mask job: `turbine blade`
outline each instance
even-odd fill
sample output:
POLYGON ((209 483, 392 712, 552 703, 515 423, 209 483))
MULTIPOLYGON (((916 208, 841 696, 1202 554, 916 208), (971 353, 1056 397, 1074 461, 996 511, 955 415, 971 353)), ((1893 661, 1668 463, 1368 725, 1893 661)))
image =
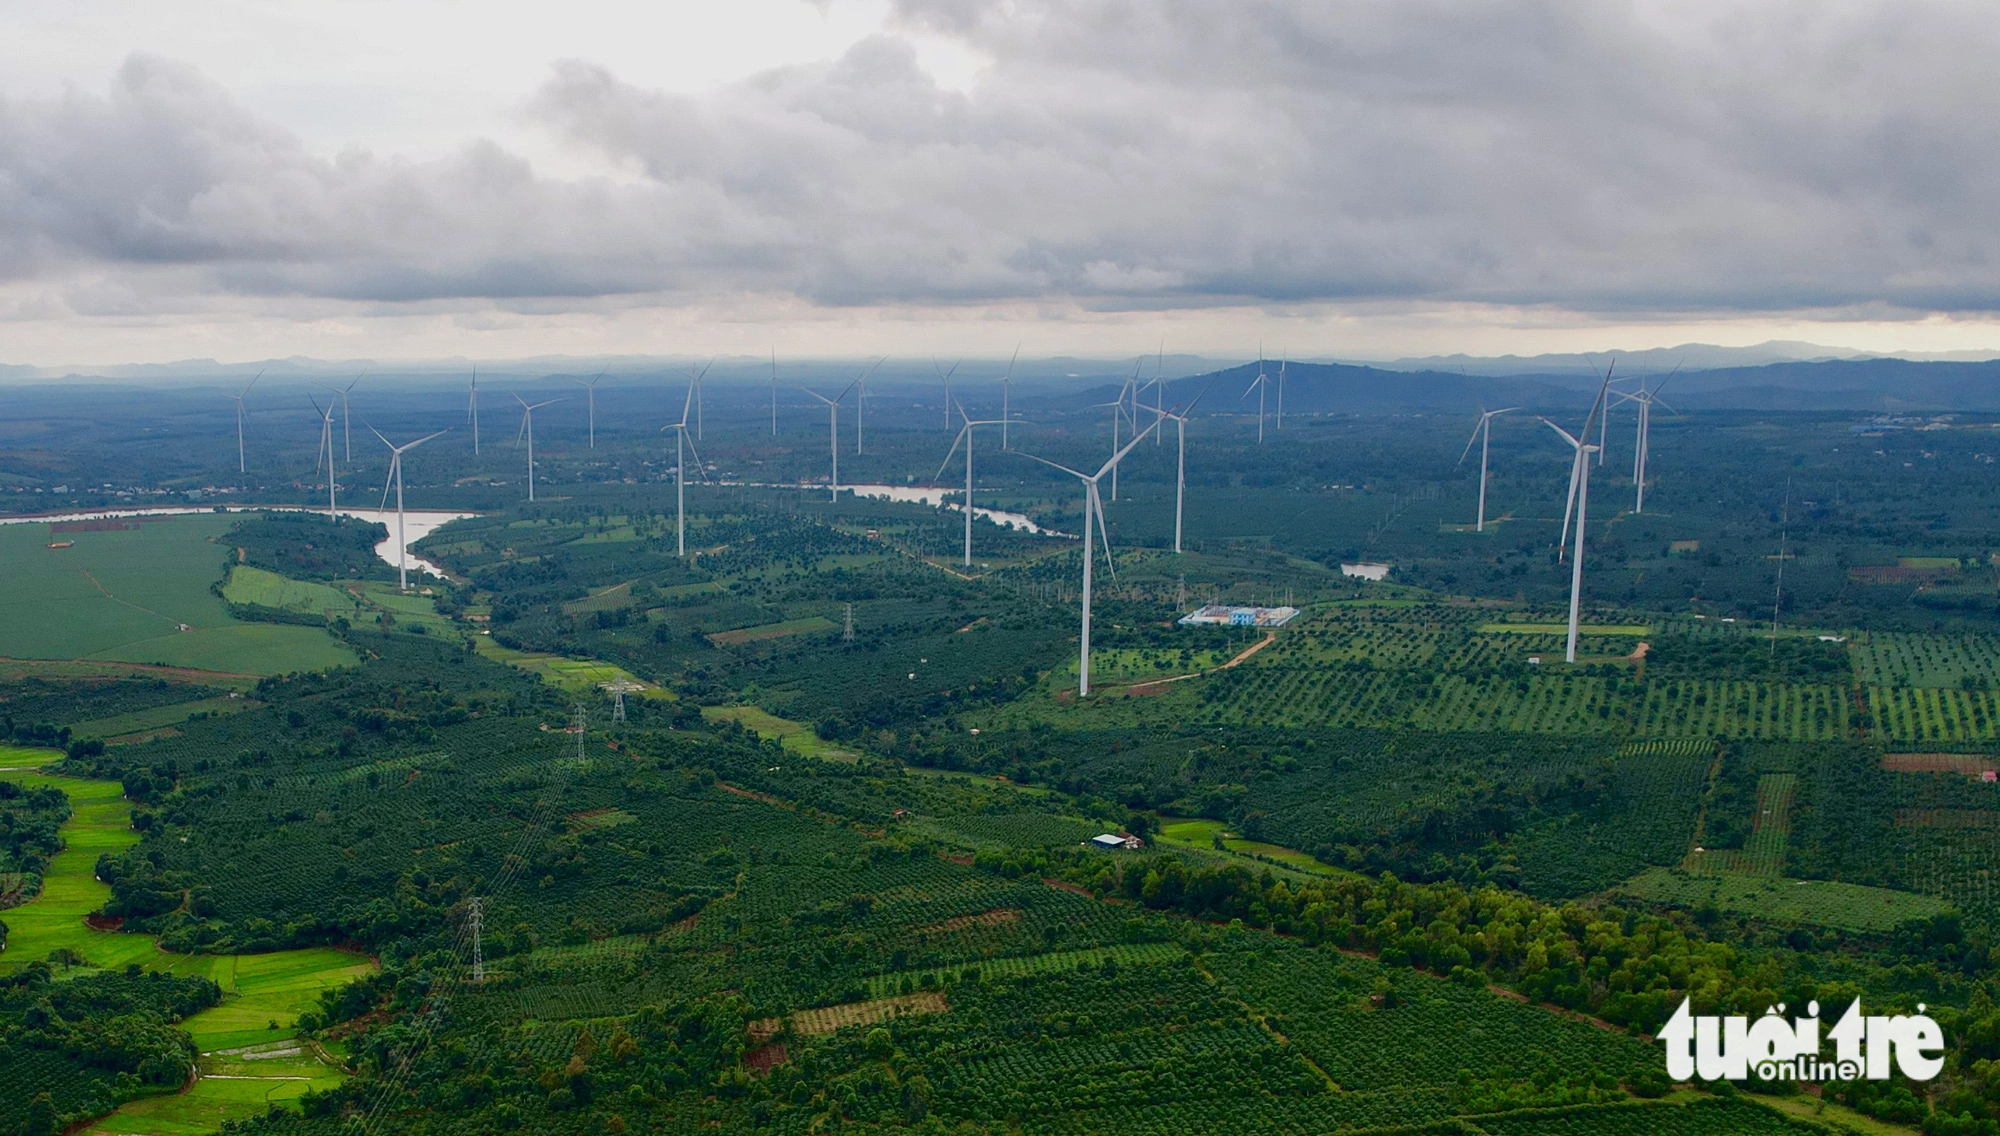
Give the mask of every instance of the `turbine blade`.
POLYGON ((1087 482, 1094 482, 1095 478, 1091 476, 1041 457, 1035 455, 1022 453, 1021 455, 1069 474, 1087 482))
POLYGON ((1108 536, 1108 530, 1105 526, 1105 512, 1101 496, 1098 492, 1097 485, 1094 480, 1089 486, 1089 493, 1095 504, 1095 512, 1102 541, 1107 566, 1114 581, 1116 580, 1116 568, 1108 536))
POLYGON ((953 444, 932 480, 934 484, 940 480, 945 469, 949 464, 960 444, 965 438, 967 433, 973 425, 969 422, 961 430, 955 438, 953 444))
POLYGON ((1483 412, 1478 422, 1472 432, 1457 464, 1462 465, 1465 459, 1469 454, 1472 444, 1477 441, 1481 429, 1485 428, 1490 419, 1491 415, 1483 412))
POLYGON ((698 453, 695 449, 693 439, 686 437, 686 429, 684 425, 680 429, 689 451, 694 457, 698 472, 705 484, 710 481, 698 453))

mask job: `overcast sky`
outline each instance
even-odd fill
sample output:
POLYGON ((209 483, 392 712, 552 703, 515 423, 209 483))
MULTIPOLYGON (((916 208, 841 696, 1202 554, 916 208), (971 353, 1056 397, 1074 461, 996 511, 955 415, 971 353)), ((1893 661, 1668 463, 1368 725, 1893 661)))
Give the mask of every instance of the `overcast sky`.
POLYGON ((1787 338, 1873 350, 2000 349, 2000 86, 1990 79, 2000 28, 1986 5, 1902 3, 1328 3, 1323 0, 730 0, 726 3, 511 3, 500 0, 208 0, 197 6, 116 0, 0 4, 0 362, 56 364, 289 355, 398 357, 622 352, 969 353, 1180 351, 1348 356, 1594 349, 1787 338))

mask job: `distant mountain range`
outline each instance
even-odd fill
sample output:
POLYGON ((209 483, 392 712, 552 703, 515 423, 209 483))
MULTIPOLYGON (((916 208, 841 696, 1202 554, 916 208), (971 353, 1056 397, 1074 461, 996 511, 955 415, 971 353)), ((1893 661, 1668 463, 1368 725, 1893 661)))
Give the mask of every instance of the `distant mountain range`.
MULTIPOLYGON (((1743 366, 1681 372, 1665 382, 1662 401, 1684 409, 1730 409, 1896 413, 2000 410, 2000 362, 1927 362, 1896 359, 1850 359, 1743 366)), ((1286 365, 1285 398, 1289 413, 1466 413, 1483 406, 1519 405, 1533 409, 1571 409, 1593 393, 1600 379, 1582 370, 1551 374, 1477 375, 1468 372, 1293 362, 1286 365)), ((1258 372, 1254 362, 1173 383, 1173 398, 1191 399, 1204 383, 1215 384, 1203 407, 1216 412, 1252 412, 1255 400, 1241 397, 1258 372)), ((1082 400, 1109 398, 1107 387, 1084 393, 1082 400)), ((1266 362, 1265 372, 1275 383, 1278 366, 1266 362)), ((1666 377, 1657 371, 1647 378, 1649 387, 1666 377)))
MULTIPOLYGON (((1663 400, 1680 408, 1884 412, 2000 411, 2000 359, 1879 358, 1808 343, 1775 341, 1750 347, 1687 346, 1603 355, 1560 354, 1487 358, 1456 356, 1412 358, 1386 363, 1286 362, 1287 410, 1303 413, 1462 413, 1482 405, 1566 409, 1595 388, 1603 367, 1615 364, 1616 375, 1666 383, 1663 400)), ((465 359, 403 361, 292 359, 226 365, 209 360, 110 367, 79 373, 53 368, 0 365, 0 381, 31 385, 96 382, 136 384, 236 384, 259 372, 279 383, 363 374, 409 389, 463 381, 475 364, 465 359)), ((500 383, 607 372, 609 385, 680 376, 693 357, 620 355, 597 357, 556 356, 477 363, 480 373, 500 383)), ((1131 368, 1131 361, 1059 356, 1020 360, 1015 372, 1017 394, 1067 401, 1104 400, 1131 368)), ((1239 395, 1258 371, 1256 362, 1217 367, 1217 361, 1184 353, 1140 362, 1142 380, 1161 370, 1183 400, 1203 381, 1221 385, 1203 408, 1231 413, 1249 406, 1239 395)), ((843 381, 865 365, 850 359, 779 358, 781 383, 843 381)), ((890 359, 874 381, 884 387, 930 386, 937 382, 932 360, 890 359)), ((710 383, 768 382, 770 362, 751 355, 716 358, 710 383)), ((991 385, 1006 368, 1006 359, 965 359, 957 380, 972 387, 991 385)), ((1275 380, 1280 363, 1269 359, 1263 366, 1275 380)))

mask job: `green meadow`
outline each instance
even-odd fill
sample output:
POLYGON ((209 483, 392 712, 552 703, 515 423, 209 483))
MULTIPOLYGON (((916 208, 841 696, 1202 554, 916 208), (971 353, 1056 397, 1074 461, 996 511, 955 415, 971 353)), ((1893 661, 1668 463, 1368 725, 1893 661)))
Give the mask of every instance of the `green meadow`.
POLYGON ((0 526, 0 575, 9 585, 0 595, 0 656, 31 659, 122 661, 239 674, 263 675, 324 668, 354 662, 352 654, 322 631, 307 627, 237 621, 229 616, 226 602, 210 589, 221 580, 231 551, 225 536, 239 517, 206 514, 145 521, 130 529, 52 534, 48 525, 31 523, 0 526), (69 541, 70 547, 50 548, 49 544, 69 541))
POLYGON ((297 1017, 317 1004, 320 993, 373 971, 376 964, 369 958, 322 947, 257 955, 185 955, 161 951, 150 936, 92 930, 83 920, 109 899, 111 889, 93 876, 97 856, 131 847, 140 837, 129 826, 130 809, 117 782, 61 777, 40 770, 62 756, 55 751, 0 747, 0 776, 26 786, 62 788, 74 811, 62 829, 65 847, 51 860, 40 896, 3 914, 11 932, 0 962, 2 975, 64 948, 98 968, 121 968, 131 964, 179 975, 208 977, 223 989, 224 1001, 181 1022, 204 1054, 204 1065, 218 1064, 185 1093, 132 1102, 99 1123, 91 1132, 176 1134, 214 1131, 222 1121, 260 1114, 271 1104, 296 1098, 309 1087, 328 1087, 340 1074, 305 1051, 296 1056, 248 1059, 244 1070, 222 1070, 235 1059, 218 1051, 271 1046, 294 1036, 297 1017))

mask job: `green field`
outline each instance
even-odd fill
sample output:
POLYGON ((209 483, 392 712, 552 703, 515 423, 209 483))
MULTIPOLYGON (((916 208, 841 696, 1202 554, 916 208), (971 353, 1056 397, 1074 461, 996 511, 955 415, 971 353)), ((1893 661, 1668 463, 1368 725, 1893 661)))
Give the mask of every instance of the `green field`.
POLYGON ((1303 852, 1273 844, 1246 839, 1230 834, 1225 822, 1203 819, 1179 819, 1163 817, 1157 840, 1161 844, 1214 851, 1214 841, 1219 835, 1224 850, 1240 855, 1277 862, 1297 870, 1319 874, 1333 874, 1341 871, 1303 852))
POLYGON ((1907 892, 1828 881, 1783 879, 1735 873, 1699 874, 1655 866, 1615 889, 1613 893, 1657 904, 1693 909, 1709 905, 1724 913, 1777 922, 1813 925, 1859 932, 1884 932, 1909 919, 1926 918, 1954 910, 1950 904, 1932 897, 1907 892))
MULTIPOLYGON (((612 664, 595 660, 580 660, 560 656, 512 650, 493 642, 489 636, 474 636, 476 652, 489 659, 507 664, 537 676, 557 688, 575 693, 594 690, 602 684, 621 679, 634 682, 640 681, 628 672, 612 664)), ((650 687, 639 696, 663 697, 665 693, 650 687)))
POLYGON ((777 738, 786 751, 823 759, 851 762, 857 759, 853 753, 835 746, 818 737, 809 726, 773 715, 756 706, 734 706, 730 707, 703 707, 702 716, 711 721, 736 721, 762 738, 777 738))
POLYGON ((0 525, 0 574, 9 584, 0 598, 0 657, 111 660, 239 674, 264 675, 325 668, 354 662, 352 654, 320 630, 307 627, 241 622, 229 617, 226 603, 209 589, 222 578, 230 552, 225 535, 238 520, 234 516, 196 515, 144 522, 129 530, 52 534, 45 524, 0 525), (48 548, 54 539, 73 542, 71 548, 48 548))
POLYGON ((240 697, 221 696, 155 707, 114 716, 77 723, 72 727, 73 735, 82 738, 112 738, 174 725, 184 722, 197 713, 213 715, 232 714, 262 705, 256 701, 240 697))
MULTIPOLYGON (((316 1005, 321 992, 375 970, 372 959, 324 948, 235 956, 173 954, 158 950, 150 936, 93 931, 82 920, 109 899, 110 888, 93 877, 97 855, 133 846, 139 837, 128 825, 130 810, 118 783, 52 776, 36 770, 62 756, 54 751, 0 748, 0 775, 27 786, 58 786, 71 798, 73 816, 62 828, 66 847, 51 860, 39 897, 4 914, 11 930, 6 951, 0 954, 0 973, 7 973, 65 947, 99 968, 117 968, 136 963, 149 969, 210 978, 223 988, 224 1001, 181 1022, 206 1056, 221 1050, 268 1045, 292 1037, 298 1014, 316 1005)), ((212 1071, 221 1076, 202 1080, 186 1093, 131 1102, 92 1131, 170 1134, 213 1131, 223 1119, 242 1119, 263 1112, 270 1102, 294 1099, 310 1085, 324 1088, 340 1079, 338 1072, 317 1061, 274 1058, 248 1072, 226 1069, 231 1059, 225 1056, 212 1071)))

